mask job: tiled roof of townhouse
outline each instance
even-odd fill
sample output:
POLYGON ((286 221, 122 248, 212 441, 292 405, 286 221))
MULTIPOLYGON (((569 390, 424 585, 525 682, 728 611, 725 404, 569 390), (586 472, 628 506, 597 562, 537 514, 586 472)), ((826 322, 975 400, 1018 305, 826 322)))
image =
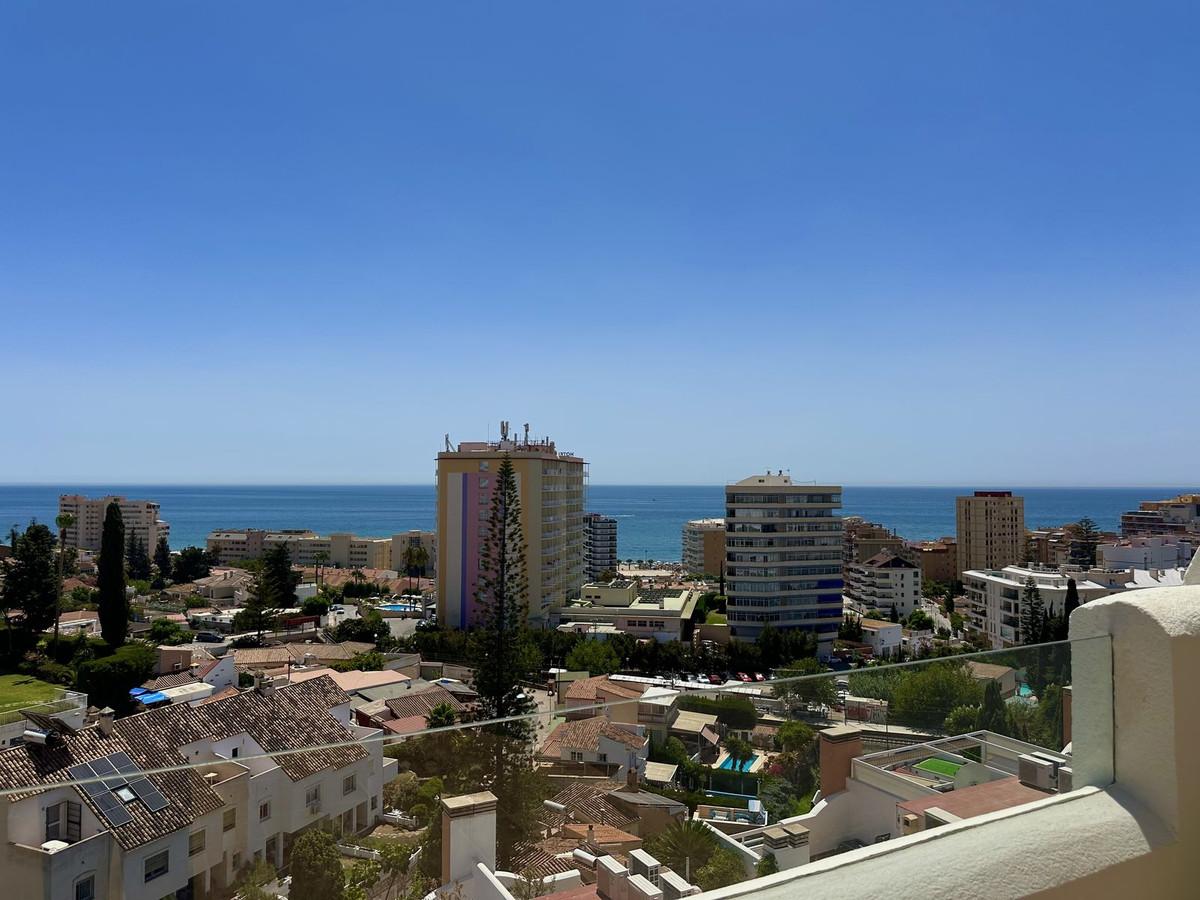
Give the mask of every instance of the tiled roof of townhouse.
POLYGON ((605 698, 601 694, 631 699, 640 697, 645 690, 644 686, 636 683, 620 682, 612 681, 606 674, 577 680, 568 687, 566 696, 567 700, 584 700, 602 703, 605 698))
MULTIPOLYGON (((609 780, 601 780, 592 782, 573 781, 552 798, 553 802, 560 804, 565 807, 571 819, 577 822, 588 823, 603 823, 622 829, 638 820, 608 802, 607 796, 625 785, 609 780)), ((563 817, 553 814, 543 814, 550 820, 547 825, 560 825, 564 823, 563 817)))
POLYGON ((458 713, 466 710, 467 706, 451 693, 440 686, 434 686, 415 694, 389 699, 383 702, 396 718, 403 718, 411 716, 424 716, 434 707, 443 704, 447 704, 458 713))
MULTIPOLYGON (((123 751, 143 771, 181 765, 178 747, 200 740, 219 740, 245 732, 261 745, 293 782, 329 768, 340 768, 365 757, 368 751, 353 741, 351 733, 329 714, 330 708, 349 699, 330 679, 320 679, 278 690, 269 698, 249 690, 197 706, 175 705, 116 720, 110 737, 94 726, 67 735, 49 745, 24 744, 0 750, 0 788, 30 788, 10 796, 15 801, 36 795, 47 787, 73 780, 69 768, 123 751), (346 744, 314 751, 304 748, 331 744, 346 744)), ((131 821, 114 826, 81 788, 77 789, 80 798, 108 828, 122 847, 129 850, 187 827, 197 817, 219 809, 223 801, 192 767, 146 776, 168 802, 165 808, 152 812, 138 800, 124 804, 131 821)))
POLYGON ((200 679, 190 671, 180 671, 171 673, 153 678, 143 683, 142 687, 150 691, 157 691, 189 684, 196 683, 200 679))
POLYGON ((641 748, 647 746, 648 738, 644 736, 639 736, 616 725, 604 716, 594 716, 589 718, 565 722, 556 727, 546 739, 541 748, 539 755, 546 758, 560 758, 562 750, 584 750, 597 751, 601 736, 614 740, 632 748, 641 748))

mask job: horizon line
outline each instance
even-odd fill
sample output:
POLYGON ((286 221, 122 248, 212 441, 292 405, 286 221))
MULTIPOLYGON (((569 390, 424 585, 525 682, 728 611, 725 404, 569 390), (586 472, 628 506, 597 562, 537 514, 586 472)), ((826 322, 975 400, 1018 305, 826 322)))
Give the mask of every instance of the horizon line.
MULTIPOLYGON (((207 482, 164 481, 20 481, 6 482, 0 481, 0 488, 101 488, 105 487, 214 488, 295 488, 406 487, 437 488, 433 482, 392 482, 372 481, 352 482, 219 481, 207 482)), ((1157 489, 1180 490, 1180 485, 1172 483, 1100 483, 1082 484, 1036 483, 1024 484, 980 481, 972 484, 919 482, 843 482, 839 486, 843 488, 968 488, 974 490, 997 489, 1131 489, 1157 489), (989 487, 977 487, 979 483, 989 487)), ((734 482, 590 482, 588 487, 722 488, 734 484, 734 482)), ((805 479, 793 482, 801 486, 807 483, 823 485, 834 483, 826 480, 805 479)), ((1181 489, 1200 491, 1200 487, 1181 489)))

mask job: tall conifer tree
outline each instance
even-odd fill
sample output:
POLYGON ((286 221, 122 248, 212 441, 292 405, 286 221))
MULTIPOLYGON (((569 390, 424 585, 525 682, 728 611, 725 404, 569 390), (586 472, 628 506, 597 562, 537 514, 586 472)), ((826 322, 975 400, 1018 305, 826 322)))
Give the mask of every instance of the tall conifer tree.
POLYGON ((127 636, 130 610, 126 589, 125 568, 125 529, 119 505, 114 501, 107 506, 102 532, 100 555, 98 563, 98 611, 103 639, 113 647, 123 644, 127 636))

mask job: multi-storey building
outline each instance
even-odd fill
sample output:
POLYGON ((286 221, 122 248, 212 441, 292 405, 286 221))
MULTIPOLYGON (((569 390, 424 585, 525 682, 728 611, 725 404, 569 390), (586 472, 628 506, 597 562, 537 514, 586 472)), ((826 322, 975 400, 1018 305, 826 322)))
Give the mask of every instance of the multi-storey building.
POLYGON ((845 597, 852 607, 861 613, 873 609, 888 611, 894 608, 900 617, 906 617, 919 606, 922 578, 921 570, 913 563, 893 553, 883 551, 861 563, 847 563, 845 570, 845 597))
POLYGON ((933 541, 922 541, 913 546, 914 559, 922 573, 922 578, 946 584, 958 580, 959 575, 956 538, 945 536, 933 541))
POLYGON ((363 831, 381 817, 383 784, 395 775, 396 762, 382 758, 382 747, 379 730, 351 724, 350 698, 330 677, 322 677, 276 689, 267 686, 193 706, 183 703, 116 720, 102 714, 98 724, 79 730, 54 727, 44 719, 29 726, 41 736, 0 753, 0 869, 5 875, 5 896, 118 900, 227 896, 243 864, 262 858, 279 868, 288 865, 295 838, 306 829, 323 826, 339 833, 363 831))
POLYGON ((96 551, 100 549, 105 515, 109 504, 115 500, 121 510, 126 536, 133 535, 142 541, 151 554, 160 538, 169 539, 169 524, 159 518, 160 507, 157 502, 146 500, 133 500, 120 496, 108 496, 92 499, 79 495, 64 495, 59 497, 59 513, 74 516, 74 523, 64 530, 65 545, 79 549, 96 551))
POLYGON ((1122 513, 1120 522, 1122 535, 1126 537, 1157 534, 1178 535, 1200 534, 1200 494, 1180 494, 1172 499, 1157 501, 1141 501, 1138 510, 1122 513))
POLYGON ((397 571, 403 564, 404 548, 414 543, 426 549, 429 559, 427 569, 432 572, 435 566, 436 543, 432 532, 413 531, 382 538, 359 537, 348 533, 334 533, 326 537, 305 529, 288 529, 273 531, 254 529, 223 530, 211 531, 206 540, 207 549, 218 565, 229 565, 238 561, 261 558, 267 550, 282 544, 288 547, 292 563, 299 566, 323 565, 338 568, 366 568, 397 571))
POLYGON ((699 592, 685 588, 641 589, 638 582, 625 579, 615 579, 606 583, 589 583, 582 586, 579 599, 569 601, 557 611, 558 630, 585 634, 601 638, 616 632, 624 632, 639 638, 653 638, 661 642, 679 640, 687 636, 699 592))
POLYGON ((726 486, 726 574, 727 612, 731 636, 754 639, 767 624, 779 628, 802 628, 816 633, 822 655, 828 655, 842 618, 842 519, 836 512, 841 506, 841 486, 794 484, 790 476, 780 473, 753 476, 726 486))
POLYGON ((725 520, 721 518, 707 518, 685 522, 682 531, 682 564, 685 572, 689 574, 699 574, 718 577, 725 571, 725 520))
POLYGON ((843 558, 846 565, 863 562, 881 553, 888 553, 912 560, 913 552, 907 542, 893 531, 880 524, 865 521, 861 516, 844 517, 843 546, 843 558))
POLYGON ((437 570, 437 545, 435 532, 415 529, 392 536, 391 563, 389 567, 403 574, 406 570, 405 564, 406 552, 410 547, 424 551, 425 562, 419 575, 431 575, 437 570))
POLYGON ((437 583, 439 621, 449 627, 466 628, 477 620, 476 594, 482 568, 481 551, 487 536, 492 497, 498 471, 505 457, 512 461, 520 497, 522 530, 526 546, 525 562, 530 620, 537 623, 547 622, 553 610, 578 591, 585 581, 584 538, 585 460, 571 453, 557 451, 553 440, 530 440, 527 428, 523 439, 509 438, 507 423, 502 423, 500 441, 461 443, 437 456, 437 532, 438 554, 437 583))
POLYGON ((1108 568, 1157 569, 1170 569, 1186 567, 1191 561, 1200 542, 1200 534, 1191 539, 1178 539, 1163 535, 1134 537, 1099 544, 1097 548, 1098 564, 1108 568))
POLYGON ((585 540, 585 576, 590 581, 599 580, 604 573, 616 573, 618 565, 617 548, 617 519, 594 512, 586 514, 584 518, 585 540))
POLYGON ((995 650, 1024 643, 1021 631, 1021 615, 1027 581, 1032 578, 1037 587, 1046 613, 1059 615, 1063 612, 1069 581, 1075 581, 1080 604, 1137 586, 1132 570, 1041 566, 1029 564, 988 570, 968 570, 962 574, 966 593, 966 623, 969 630, 988 639, 995 650))
POLYGON ((1023 562, 1025 536, 1024 499, 1007 491, 975 491, 973 495, 956 497, 958 571, 986 569, 998 569, 1023 562))

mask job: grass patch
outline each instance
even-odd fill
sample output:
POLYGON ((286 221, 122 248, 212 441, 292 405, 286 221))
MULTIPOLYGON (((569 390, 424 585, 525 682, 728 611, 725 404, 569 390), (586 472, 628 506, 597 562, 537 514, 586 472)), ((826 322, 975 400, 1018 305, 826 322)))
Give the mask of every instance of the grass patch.
POLYGON ((708 612, 705 624, 716 625, 725 625, 728 621, 726 614, 714 611, 708 612))
POLYGON ((962 764, 956 763, 938 758, 929 758, 914 766, 914 769, 953 778, 958 772, 962 768, 962 764))
POLYGON ((0 675, 0 724, 5 724, 20 718, 18 711, 24 708, 56 699, 61 695, 62 687, 47 683, 31 676, 20 674, 0 675))

